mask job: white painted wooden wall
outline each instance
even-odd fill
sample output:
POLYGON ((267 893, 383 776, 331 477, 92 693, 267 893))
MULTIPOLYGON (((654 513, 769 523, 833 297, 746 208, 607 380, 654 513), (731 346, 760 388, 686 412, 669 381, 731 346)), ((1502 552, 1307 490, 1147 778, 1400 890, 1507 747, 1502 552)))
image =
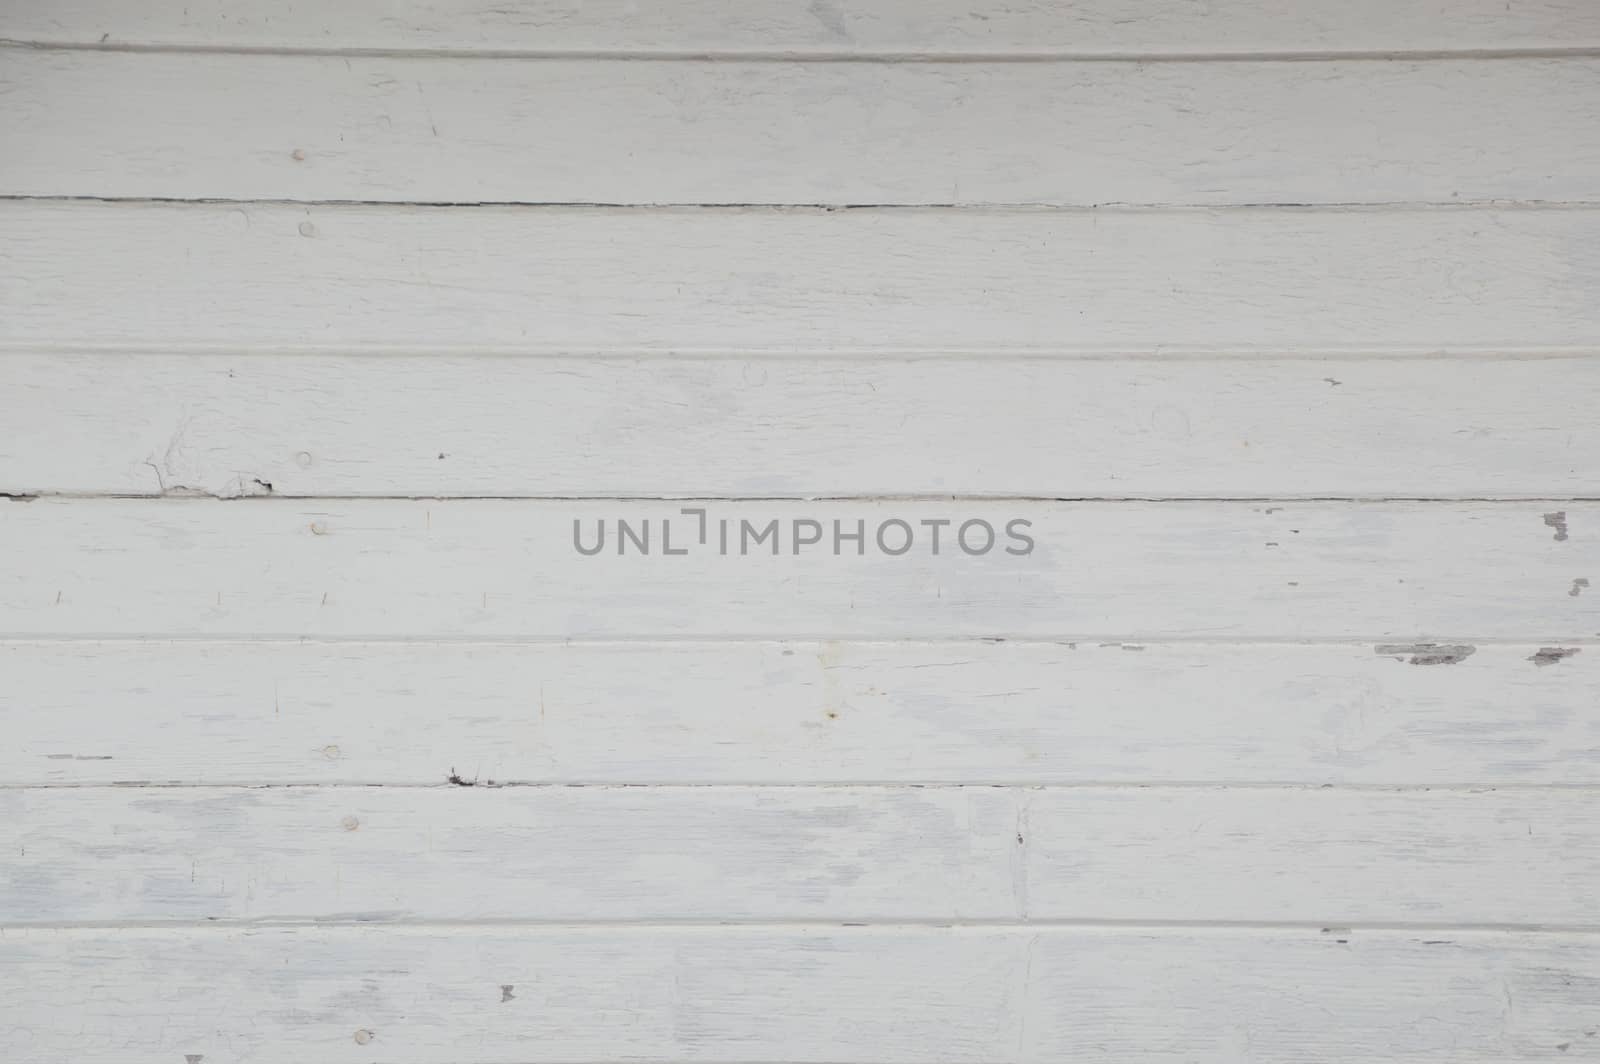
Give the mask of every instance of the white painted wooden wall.
POLYGON ((1059 1064, 1600 1061, 1600 4, 1592 0, 339 0, 5 0, 0 6, 0 608, 0 1060, 22 1064, 1059 1064), (1032 554, 848 554, 579 556, 572 521, 683 519, 685 507, 737 521, 1030 520, 1032 554))

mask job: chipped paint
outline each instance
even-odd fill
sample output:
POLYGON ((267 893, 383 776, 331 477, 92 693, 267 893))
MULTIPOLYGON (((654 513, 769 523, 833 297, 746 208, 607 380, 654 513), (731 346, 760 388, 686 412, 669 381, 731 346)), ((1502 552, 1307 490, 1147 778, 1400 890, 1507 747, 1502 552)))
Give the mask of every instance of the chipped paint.
POLYGON ((1580 653, 1580 648, 1542 647, 1526 659, 1541 667, 1555 664, 1567 658, 1580 653))
POLYGON ((1386 644, 1375 647, 1376 653, 1409 660, 1412 665, 1456 664, 1475 653, 1476 648, 1470 645, 1456 644, 1415 643, 1413 644, 1386 644))

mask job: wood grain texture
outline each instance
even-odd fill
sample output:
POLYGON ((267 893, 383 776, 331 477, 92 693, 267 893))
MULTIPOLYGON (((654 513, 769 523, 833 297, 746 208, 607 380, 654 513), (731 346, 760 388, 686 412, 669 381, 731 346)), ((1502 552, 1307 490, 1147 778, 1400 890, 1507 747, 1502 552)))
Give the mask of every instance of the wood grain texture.
POLYGON ((148 642, 0 644, 0 715, 8 741, 0 745, 0 780, 13 784, 202 783, 441 783, 452 773, 470 782, 733 783, 947 783, 1230 782, 1330 784, 1600 784, 1600 718, 1582 708, 1600 703, 1600 652, 1589 646, 1485 645, 1455 664, 1423 666, 1367 645, 924 643, 417 644, 148 642))
POLYGON ((527 60, 14 51, 4 54, 6 107, 0 110, 0 194, 129 198, 649 204, 1186 204, 1451 202, 1455 200, 1594 201, 1600 193, 1600 59, 1214 63, 914 64, 527 60))
POLYGON ((1200 6, 1180 0, 1158 0, 1133 7, 1115 0, 1000 2, 996 0, 878 0, 849 3, 753 0, 730 6, 709 0, 689 0, 641 5, 619 0, 528 0, 494 7, 469 0, 396 0, 304 5, 282 0, 145 0, 135 9, 106 0, 18 0, 0 7, 0 38, 61 43, 203 47, 658 53, 720 51, 836 55, 989 52, 1013 54, 1176 54, 1538 48, 1562 49, 1600 46, 1600 14, 1584 0, 1453 0, 1446 11, 1430 0, 1355 0, 1332 7, 1321 0, 1232 0, 1200 6))
MULTIPOLYGON (((992 918, 1013 916, 1018 792, 996 789, 824 789, 576 787, 493 789, 360 788, 243 789, 93 789, 0 790, 0 834, 9 867, 0 878, 0 923, 290 918, 503 920, 992 918), (115 875, 96 874, 109 863, 115 875)), ((1533 897, 1550 873, 1528 868, 1529 909, 1548 908, 1533 897)))
MULTIPOLYGON (((596 637, 641 636, 1035 638, 1381 639, 1404 647, 1414 641, 1558 640, 1600 633, 1600 542, 1584 530, 1600 525, 1600 504, 1565 504, 1568 538, 1557 539, 1538 504, 1151 503, 755 502, 710 505, 705 544, 693 543, 700 519, 673 502, 42 500, 0 506, 0 631, 7 635, 596 637), (953 544, 952 533, 971 520, 989 522, 994 548, 976 557, 953 544), (636 541, 648 517, 653 554, 623 544, 616 521, 626 520, 636 541), (593 548, 599 520, 607 520, 607 548, 588 558, 574 549, 575 530, 593 548), (946 521, 937 556, 927 521, 946 521), (834 540, 834 521, 843 534, 865 533, 861 545, 834 540), (823 542, 794 554, 794 543, 815 533, 823 542), (730 554, 720 554, 721 522, 728 521, 730 554)), ((973 552, 987 543, 981 525, 966 534, 973 552)))
POLYGON ((385 345, 581 352, 596 349, 760 351, 1205 349, 1490 350, 1596 345, 1600 335, 1600 211, 1587 209, 1096 211, 457 209, 3 202, 0 207, 0 342, 250 346, 385 345))
POLYGON ((1595 925, 1600 909, 1600 876, 1586 866, 1600 855, 1600 792, 1589 790, 1371 793, 1333 790, 1077 789, 1024 791, 1019 833, 1026 837, 1022 909, 1031 917, 1068 919, 1298 921, 1328 925, 1376 923, 1595 925))
POLYGON ((1600 911, 1600 791, 1378 792, 1285 789, 711 788, 559 787, 493 788, 65 788, 0 790, 0 845, 10 856, 0 882, 0 924, 240 920, 897 920, 1029 919, 1288 922, 1311 924, 1585 925, 1600 911))
POLYGON ((1006 1060, 1045 1064, 1073 1056, 1150 1062, 1295 1060, 1324 1064, 1385 1061, 1508 1062, 1600 1059, 1594 996, 1600 973, 1596 937, 1500 933, 871 928, 837 929, 687 928, 589 929, 303 927, 254 929, 6 931, 0 989, 25 1023, 0 1032, 0 1049, 38 1064, 167 1064, 192 1053, 231 1064, 265 1064, 283 1059, 379 1059, 405 1064, 457 1064, 468 1046, 475 1064, 557 1064, 618 1059, 766 1064, 921 1064, 936 1045, 939 1060, 967 1064, 1006 1060), (895 1008, 883 1008, 885 987, 893 987, 895 1008))
POLYGON ((8 492, 253 494, 264 481, 286 496, 857 496, 923 494, 1062 497, 1561 497, 1590 493, 1600 461, 1600 359, 1051 360, 1006 358, 849 360, 783 357, 626 359, 336 355, 170 355, 54 351, 6 356, 0 367, 16 402, 9 442, 0 442, 0 490, 8 492))

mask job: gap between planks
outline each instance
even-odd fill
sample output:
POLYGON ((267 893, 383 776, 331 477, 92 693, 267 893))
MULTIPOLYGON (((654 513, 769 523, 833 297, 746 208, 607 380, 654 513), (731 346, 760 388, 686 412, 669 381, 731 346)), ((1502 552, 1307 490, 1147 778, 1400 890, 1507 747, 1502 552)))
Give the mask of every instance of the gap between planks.
POLYGON ((1195 790, 1326 791, 1377 793, 1474 793, 1563 791, 1582 792, 1600 791, 1600 783, 1549 782, 1545 783, 1434 782, 1417 784, 1344 782, 1167 780, 1147 782, 1135 780, 1081 780, 1068 782, 1020 779, 969 780, 960 782, 933 780, 828 780, 812 782, 745 780, 698 782, 679 780, 612 780, 569 778, 499 780, 453 776, 435 782, 350 780, 193 782, 178 780, 121 780, 106 782, 41 782, 20 784, 0 782, 0 791, 188 789, 205 790, 424 789, 451 790, 553 789, 744 790, 1096 790, 1191 791, 1195 790))
MULTIPOLYGON (((195 930, 215 928, 222 930, 297 928, 451 929, 488 928, 591 931, 600 930, 656 932, 719 930, 734 932, 810 929, 869 934, 914 929, 980 933, 1012 930, 1034 932, 1178 930, 1225 934, 1303 931, 1342 938, 1358 933, 1396 934, 1431 933, 1495 936, 1505 934, 1600 935, 1600 924, 1453 923, 1372 921, 1250 921, 1155 919, 1126 920, 1081 918, 998 919, 960 919, 944 918, 831 921, 813 918, 779 919, 616 919, 575 921, 570 919, 508 918, 442 919, 337 917, 333 918, 212 918, 188 920, 80 921, 28 923, 0 923, 0 938, 7 931, 195 930)), ((1446 940, 1428 944, 1449 945, 1446 940)))
MULTIPOLYGON (((429 635, 322 634, 271 633, 227 636, 187 633, 102 633, 0 632, 0 644, 143 643, 245 645, 260 643, 292 643, 306 645, 436 645, 513 646, 540 645, 631 646, 640 644, 781 645, 792 643, 849 644, 859 646, 889 645, 966 646, 984 643, 1004 643, 1022 646, 1063 646, 1074 650, 1078 644, 1119 647, 1135 652, 1152 646, 1348 646, 1394 645, 1408 638, 1413 642, 1464 642, 1479 646, 1533 647, 1553 640, 1536 636, 1474 636, 1457 633, 1420 632, 1401 637, 1391 634, 1365 637, 1301 638, 1265 635, 1243 635, 1222 640, 1212 636, 1162 635, 1156 638, 1133 635, 1082 634, 1043 638, 1038 635, 885 636, 881 634, 795 633, 751 635, 738 633, 713 634, 633 633, 590 636, 497 634, 429 635)), ((1600 645, 1600 633, 1593 635, 1567 635, 1553 641, 1566 645, 1584 647, 1600 645)))
POLYGON ((300 199, 215 197, 115 196, 76 194, 51 195, 22 193, 0 193, 0 203, 222 206, 276 208, 406 208, 451 210, 513 207, 533 210, 810 212, 829 213, 852 211, 882 212, 1061 213, 1209 213, 1251 211, 1362 213, 1483 210, 1510 211, 1592 210, 1600 205, 1600 200, 1488 199, 1438 201, 1420 200, 1304 202, 1272 201, 1238 203, 1017 201, 903 202, 860 203, 848 202, 693 201, 427 200, 312 198, 300 199))
POLYGON ((801 494, 759 496, 751 495, 604 494, 598 495, 543 494, 510 495, 362 494, 298 494, 269 490, 238 494, 216 493, 190 487, 175 487, 159 492, 0 492, 0 499, 23 504, 38 500, 130 502, 145 502, 158 500, 223 502, 266 501, 349 503, 390 502, 435 502, 440 503, 507 502, 655 503, 698 502, 719 504, 820 502, 867 503, 940 503, 985 505, 1003 503, 1130 504, 1348 504, 1353 506, 1403 504, 1583 504, 1600 502, 1600 495, 1555 496, 1544 494, 1401 496, 1319 495, 1224 496, 1210 495, 1174 496, 1169 495, 1065 496, 1059 495, 883 493, 853 495, 801 494))
POLYGON ((637 62, 854 63, 862 64, 1161 63, 1206 63, 1477 60, 1510 60, 1548 58, 1588 58, 1600 56, 1600 47, 1591 46, 1515 48, 1288 50, 1185 52, 1101 51, 845 51, 801 48, 772 50, 701 49, 678 50, 377 48, 78 41, 0 38, 0 49, 149 54, 308 56, 371 58, 514 60, 595 60, 637 62))
MULTIPOLYGON (((223 346, 214 343, 162 342, 50 342, 0 338, 0 358, 42 356, 179 356, 199 359, 265 356, 288 359, 342 357, 394 359, 476 358, 521 360, 578 359, 606 362, 679 361, 845 361, 858 359, 879 362, 968 361, 985 363, 1054 361, 1207 362, 1311 362, 1329 360, 1441 362, 1579 360, 1600 358, 1600 346, 1381 347, 1372 345, 1283 348, 1232 345, 1221 347, 1166 344, 1148 348, 1099 347, 901 348, 767 348, 622 347, 596 349, 566 345, 436 345, 423 348, 382 343, 345 345, 260 343, 245 342, 223 346)), ((288 202, 271 206, 296 206, 288 202)))

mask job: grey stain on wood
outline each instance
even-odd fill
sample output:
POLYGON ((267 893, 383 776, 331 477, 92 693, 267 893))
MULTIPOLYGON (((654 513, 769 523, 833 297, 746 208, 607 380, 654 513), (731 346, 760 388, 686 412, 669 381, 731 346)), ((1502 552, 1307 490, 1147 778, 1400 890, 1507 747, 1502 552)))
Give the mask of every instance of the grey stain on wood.
POLYGON ((500 989, 502 995, 501 1000, 502 1003, 508 1002, 514 999, 514 993, 513 995, 514 984, 501 984, 500 989))
POLYGON ((1475 653, 1475 647, 1468 645, 1451 645, 1431 643, 1416 643, 1414 644, 1386 644, 1375 647, 1375 653, 1403 658, 1409 656, 1409 664, 1416 665, 1456 664, 1475 653))
POLYGON ((1543 514, 1543 523, 1548 527, 1554 530, 1554 541, 1565 541, 1569 538, 1568 532, 1567 516, 1565 510, 1543 514))
POLYGON ((1542 647, 1527 659, 1540 667, 1551 665, 1580 652, 1579 648, 1542 647))
POLYGON ((1580 578, 1573 579, 1572 585, 1568 593, 1569 597, 1578 597, 1584 590, 1590 586, 1590 581, 1586 578, 1580 578))

